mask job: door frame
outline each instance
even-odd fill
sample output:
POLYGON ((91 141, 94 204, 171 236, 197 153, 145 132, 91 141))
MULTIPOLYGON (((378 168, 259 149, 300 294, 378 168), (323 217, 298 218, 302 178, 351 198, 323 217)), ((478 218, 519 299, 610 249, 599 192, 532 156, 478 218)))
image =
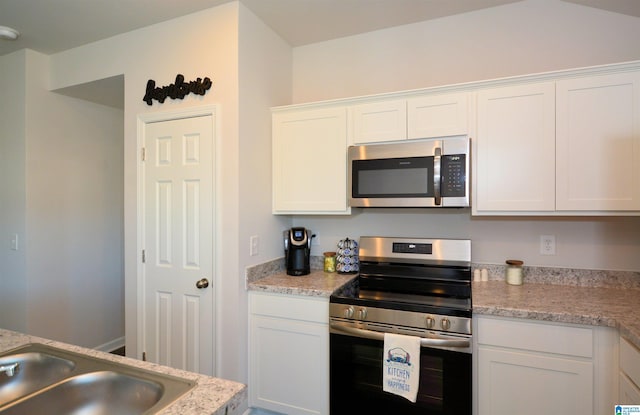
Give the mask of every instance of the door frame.
MULTIPOLYGON (((218 352, 217 347, 220 328, 216 323, 216 312, 220 299, 220 295, 217 282, 222 268, 220 261, 222 257, 220 252, 221 220, 220 209, 218 205, 221 173, 220 152, 220 135, 219 105, 213 104, 179 109, 161 112, 143 113, 137 115, 136 168, 137 185, 136 190, 136 269, 135 282, 136 292, 135 296, 136 304, 135 308, 136 350, 127 352, 127 356, 143 359, 142 354, 144 350, 144 323, 145 319, 144 302, 144 285, 142 255, 144 243, 144 194, 142 150, 145 139, 146 125, 150 123, 205 116, 211 116, 213 124, 212 128, 213 138, 212 148, 213 154, 213 205, 214 209, 213 226, 213 274, 210 279, 211 286, 214 290, 213 298, 212 317, 214 324, 212 345, 213 349, 214 375, 218 371, 218 352)), ((126 320, 132 316, 125 315, 126 320)))

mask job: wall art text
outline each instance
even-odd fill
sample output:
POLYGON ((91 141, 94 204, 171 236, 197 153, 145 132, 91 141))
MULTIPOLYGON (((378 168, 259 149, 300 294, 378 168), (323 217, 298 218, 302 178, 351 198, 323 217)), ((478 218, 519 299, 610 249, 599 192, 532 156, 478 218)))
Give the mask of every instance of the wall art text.
POLYGON ((191 93, 198 95, 204 95, 212 86, 212 82, 209 77, 199 78, 193 81, 185 82, 183 74, 178 74, 175 79, 174 83, 166 86, 156 87, 155 81, 151 79, 148 80, 146 87, 146 92, 143 99, 148 105, 152 105, 152 100, 154 99, 161 103, 163 103, 167 97, 174 99, 184 99, 185 96, 191 93))

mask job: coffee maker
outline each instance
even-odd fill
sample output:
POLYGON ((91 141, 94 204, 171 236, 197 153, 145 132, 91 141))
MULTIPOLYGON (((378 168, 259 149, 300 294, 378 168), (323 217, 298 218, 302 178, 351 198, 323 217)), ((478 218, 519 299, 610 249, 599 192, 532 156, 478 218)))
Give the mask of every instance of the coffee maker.
POLYGON ((293 227, 283 233, 284 240, 286 271, 287 275, 298 276, 310 274, 310 257, 311 241, 314 236, 310 230, 303 227, 293 227))

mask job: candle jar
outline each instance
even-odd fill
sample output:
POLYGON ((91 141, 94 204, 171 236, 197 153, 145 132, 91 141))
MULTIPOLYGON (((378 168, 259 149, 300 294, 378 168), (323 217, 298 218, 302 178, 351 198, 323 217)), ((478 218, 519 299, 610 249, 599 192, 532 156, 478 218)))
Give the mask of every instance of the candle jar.
POLYGON ((336 252, 324 252, 324 272, 335 272, 336 270, 336 252))
POLYGON ((507 260, 506 263, 507 264, 506 269, 506 283, 513 285, 522 285, 523 281, 523 270, 522 266, 524 261, 518 260, 507 260))

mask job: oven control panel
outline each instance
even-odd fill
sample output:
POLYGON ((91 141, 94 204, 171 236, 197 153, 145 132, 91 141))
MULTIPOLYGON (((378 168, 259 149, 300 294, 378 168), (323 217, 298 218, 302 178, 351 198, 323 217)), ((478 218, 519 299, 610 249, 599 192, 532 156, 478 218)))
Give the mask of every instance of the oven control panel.
POLYGON ((471 334, 471 318, 433 314, 429 314, 418 312, 361 306, 335 303, 330 303, 330 317, 383 325, 398 325, 411 328, 467 334, 471 334))

